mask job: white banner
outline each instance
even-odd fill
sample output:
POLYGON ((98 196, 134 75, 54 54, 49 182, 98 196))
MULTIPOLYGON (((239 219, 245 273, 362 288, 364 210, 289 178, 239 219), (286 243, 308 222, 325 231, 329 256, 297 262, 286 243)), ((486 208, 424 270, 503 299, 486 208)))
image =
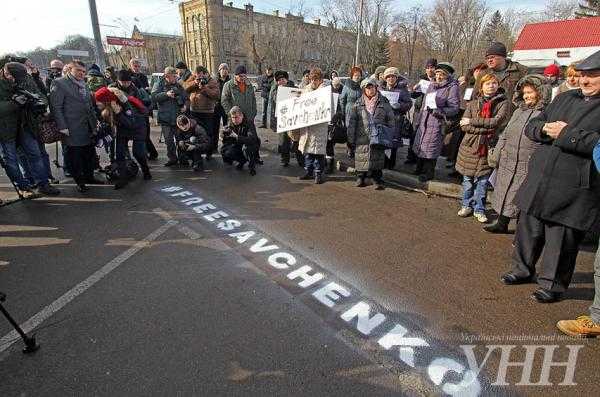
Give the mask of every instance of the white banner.
POLYGON ((332 113, 332 95, 331 86, 326 86, 314 91, 304 93, 299 97, 287 99, 277 103, 277 133, 284 132, 318 124, 327 123, 331 121, 332 113))
POLYGON ((399 101, 399 92, 385 91, 380 91, 381 95, 387 98, 391 105, 392 104, 397 104, 399 101))
POLYGON ((276 115, 278 114, 279 104, 285 100, 296 97, 299 97, 302 93, 302 89, 297 88, 293 87, 279 86, 281 87, 277 87, 276 106, 276 110, 275 108, 276 115))

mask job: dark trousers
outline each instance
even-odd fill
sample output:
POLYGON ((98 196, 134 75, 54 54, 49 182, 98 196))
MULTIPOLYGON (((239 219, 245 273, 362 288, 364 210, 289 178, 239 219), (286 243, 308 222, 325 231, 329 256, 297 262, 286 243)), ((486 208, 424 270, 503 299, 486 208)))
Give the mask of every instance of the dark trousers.
POLYGON ((289 164, 290 160, 291 154, 294 154, 299 166, 304 167, 305 161, 305 156, 298 150, 299 144, 297 141, 292 141, 286 133, 282 133, 280 136, 280 143, 278 147, 278 151, 281 156, 281 164, 289 164))
POLYGON ((415 173, 419 175, 423 174, 432 179, 435 174, 435 170, 437 159, 429 159, 417 157, 416 161, 417 161, 415 173))
POLYGON ((397 155, 397 148, 392 148, 390 157, 388 158, 386 154, 384 162, 384 168, 387 169, 391 170, 395 168, 397 155))
POLYGON ((227 163, 236 162, 240 164, 245 164, 247 161, 249 169, 255 169, 256 162, 258 157, 258 147, 254 146, 244 146, 237 144, 232 145, 228 145, 222 148, 221 154, 222 154, 223 161, 227 163))
POLYGON ((89 145, 87 146, 69 146, 67 151, 68 163, 71 169, 71 174, 77 185, 78 184, 85 184, 94 177, 94 167, 96 154, 94 145, 89 145))
POLYGON ((521 211, 515 237, 515 247, 512 258, 513 267, 512 271, 516 276, 525 278, 533 276, 536 271, 536 264, 541 256, 541 267, 537 279, 538 285, 547 290, 561 293, 567 290, 573 274, 580 244, 585 236, 585 232, 562 225, 544 221, 521 211))
POLYGON ((150 122, 149 118, 146 118, 146 139, 145 143, 147 152, 150 158, 154 159, 158 157, 158 153, 151 139, 151 133, 150 122))
POLYGON ((216 133, 214 125, 217 120, 215 120, 215 113, 201 113, 191 112, 191 117, 197 121, 199 125, 203 127, 209 136, 211 143, 211 150, 206 154, 211 154, 216 150, 218 146, 219 135, 218 124, 217 126, 216 133))
POLYGON ((218 138, 219 140, 221 122, 223 126, 227 125, 228 121, 227 115, 222 106, 219 103, 215 108, 214 113, 212 135, 210 135, 217 138, 213 143, 213 147, 216 152, 218 145, 218 138))
POLYGON ((417 159, 417 157, 413 150, 413 147, 415 139, 416 134, 414 133, 410 136, 409 141, 409 145, 407 153, 407 160, 416 161, 417 159))
POLYGON ((334 157, 335 144, 332 140, 328 140, 326 146, 326 157, 329 159, 333 159, 334 157))
MULTIPOLYGON (((122 171, 121 175, 126 175, 126 160, 128 156, 129 150, 128 144, 131 139, 123 138, 118 138, 116 142, 116 160, 118 164, 122 171)), ((146 155, 146 144, 145 140, 133 140, 132 148, 133 156, 136 160, 144 173, 148 170, 146 155)))
POLYGON ((267 98, 263 98, 262 118, 262 126, 266 127, 267 123, 268 113, 268 109, 269 99, 267 98))
POLYGON ((384 183, 383 182, 383 171, 381 170, 373 170, 369 172, 360 172, 358 175, 359 178, 363 180, 367 178, 370 174, 373 180, 378 184, 384 183))

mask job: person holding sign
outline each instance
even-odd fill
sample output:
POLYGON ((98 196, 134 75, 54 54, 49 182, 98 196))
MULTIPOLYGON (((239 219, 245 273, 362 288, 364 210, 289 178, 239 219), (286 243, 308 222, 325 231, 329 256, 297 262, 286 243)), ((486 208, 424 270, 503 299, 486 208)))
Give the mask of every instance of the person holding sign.
POLYGON ((370 175, 375 182, 377 191, 385 188, 382 171, 384 167, 385 157, 385 149, 377 146, 371 146, 371 133, 379 124, 392 129, 396 124, 394 112, 386 98, 378 93, 378 81, 369 77, 361 82, 362 95, 352 107, 349 116, 349 122, 347 127, 348 137, 348 142, 353 148, 355 152, 355 167, 358 177, 356 187, 366 187, 366 178, 370 175))
MULTIPOLYGON (((381 94, 387 98, 394 113, 396 120, 396 129, 398 129, 398 136, 401 136, 401 130, 405 128, 405 123, 410 123, 405 116, 412 106, 412 102, 407 87, 407 80, 401 76, 399 70, 393 66, 384 70, 382 75, 385 83, 381 88, 381 94)), ((390 157, 386 156, 385 163, 385 168, 390 169, 394 169, 396 162, 397 148, 391 148, 390 157)))
MULTIPOLYGON (((328 137, 328 120, 327 122, 313 125, 300 129, 299 150, 305 155, 305 175, 299 177, 299 179, 304 180, 314 179, 316 185, 324 183, 324 175, 326 148, 328 137)), ((322 87, 324 82, 321 69, 317 68, 312 68, 309 74, 309 79, 310 83, 303 89, 303 94, 308 92, 315 91, 322 87)))
POLYGON ((416 119, 417 130, 413 150, 417 158, 417 165, 414 173, 419 176, 419 182, 425 182, 434 178, 435 166, 443 145, 443 134, 446 123, 459 113, 460 99, 458 81, 453 77, 454 68, 451 64, 442 62, 437 65, 435 73, 435 82, 431 83, 425 94, 422 107, 416 119))
MULTIPOLYGON (((437 59, 431 58, 426 61, 425 68, 425 73, 420 76, 420 81, 413 87, 413 91, 411 93, 411 98, 415 99, 413 117, 413 126, 417 126, 419 122, 418 117, 423 104, 424 94, 428 89, 431 82, 435 81, 435 72, 437 65, 437 59)), ((404 164, 414 164, 417 162, 417 158, 412 148, 414 144, 415 134, 413 134, 410 139, 407 158, 404 164)))

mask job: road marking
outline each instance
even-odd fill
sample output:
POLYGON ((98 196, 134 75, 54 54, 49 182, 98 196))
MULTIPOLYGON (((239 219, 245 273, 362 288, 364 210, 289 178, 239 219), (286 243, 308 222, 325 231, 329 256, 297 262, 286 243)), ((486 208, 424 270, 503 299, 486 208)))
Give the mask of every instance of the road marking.
MULTIPOLYGON (((49 305, 44 308, 21 325, 21 328, 27 333, 33 330, 46 320, 64 307, 75 298, 83 293, 110 273, 117 268, 128 259, 147 246, 151 242, 155 240, 172 227, 178 224, 178 221, 170 220, 164 224, 143 239, 137 242, 133 246, 116 257, 86 279, 78 284, 49 305)), ((11 345, 19 340, 19 336, 16 331, 12 331, 0 339, 0 354, 8 349, 11 345)))

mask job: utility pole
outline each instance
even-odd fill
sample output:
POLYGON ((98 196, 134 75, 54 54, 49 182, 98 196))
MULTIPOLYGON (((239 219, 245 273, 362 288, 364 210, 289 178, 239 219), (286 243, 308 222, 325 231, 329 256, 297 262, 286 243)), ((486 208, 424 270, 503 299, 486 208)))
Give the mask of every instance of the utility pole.
POLYGON ((96 62, 102 71, 106 65, 105 58, 100 31, 97 12, 96 4, 95 0, 89 0, 89 6, 94 38, 96 50, 96 62))
POLYGON ((359 63, 359 53, 360 37, 362 28, 363 10, 363 6, 364 0, 358 0, 360 1, 359 6, 359 18, 357 26, 357 31, 356 48, 355 55, 354 64, 356 67, 359 63))

